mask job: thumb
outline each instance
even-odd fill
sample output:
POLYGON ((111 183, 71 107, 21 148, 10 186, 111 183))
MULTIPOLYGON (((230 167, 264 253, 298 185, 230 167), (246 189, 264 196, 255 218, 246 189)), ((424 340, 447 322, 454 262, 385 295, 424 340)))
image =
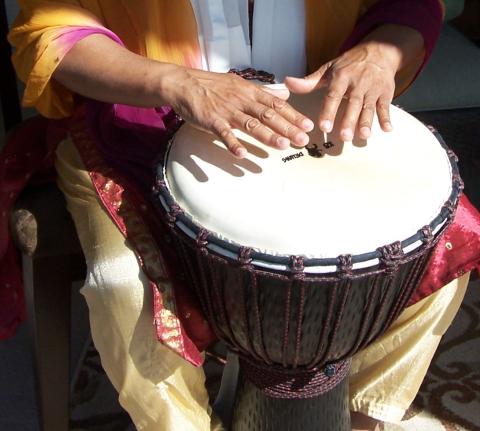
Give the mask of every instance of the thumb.
POLYGON ((313 73, 303 78, 300 78, 287 76, 284 81, 285 85, 291 92, 301 94, 308 93, 323 86, 322 79, 327 69, 326 64, 319 69, 313 73))

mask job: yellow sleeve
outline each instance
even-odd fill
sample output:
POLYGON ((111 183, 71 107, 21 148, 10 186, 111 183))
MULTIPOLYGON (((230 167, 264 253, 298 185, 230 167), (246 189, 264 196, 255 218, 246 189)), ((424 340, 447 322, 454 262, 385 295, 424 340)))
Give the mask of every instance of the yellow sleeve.
POLYGON ((73 93, 52 79, 52 75, 63 57, 75 43, 74 31, 85 27, 97 29, 102 32, 104 28, 99 17, 75 0, 59 0, 55 1, 35 0, 19 0, 20 12, 13 25, 8 37, 9 41, 15 49, 12 59, 14 66, 19 77, 25 84, 25 90, 22 102, 24 106, 34 107, 43 115, 50 118, 60 118, 69 116, 73 110, 73 93))

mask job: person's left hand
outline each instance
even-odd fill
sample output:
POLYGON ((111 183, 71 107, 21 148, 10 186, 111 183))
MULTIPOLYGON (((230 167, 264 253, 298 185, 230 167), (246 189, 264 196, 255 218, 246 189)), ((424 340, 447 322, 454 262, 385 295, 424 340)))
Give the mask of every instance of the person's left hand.
POLYGON ((377 113, 380 125, 384 131, 392 131, 392 125, 390 121, 389 107, 393 97, 395 88, 395 76, 400 60, 395 51, 375 42, 365 42, 356 46, 335 59, 325 64, 312 74, 304 78, 286 77, 285 84, 292 93, 307 93, 322 87, 326 87, 326 94, 318 121, 321 130, 328 133, 332 131, 339 106, 343 99, 347 99, 347 106, 337 128, 340 132, 340 137, 345 141, 351 141, 355 135, 365 140, 370 136, 375 110, 377 113))

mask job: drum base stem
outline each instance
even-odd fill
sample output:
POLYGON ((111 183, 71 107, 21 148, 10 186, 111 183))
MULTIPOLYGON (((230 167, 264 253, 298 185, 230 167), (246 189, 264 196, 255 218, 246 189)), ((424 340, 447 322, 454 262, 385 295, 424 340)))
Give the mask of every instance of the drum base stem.
POLYGON ((351 431, 350 416, 348 404, 348 378, 346 378, 330 391, 318 397, 303 399, 282 399, 269 397, 243 377, 240 377, 236 398, 231 431, 347 431, 351 431))

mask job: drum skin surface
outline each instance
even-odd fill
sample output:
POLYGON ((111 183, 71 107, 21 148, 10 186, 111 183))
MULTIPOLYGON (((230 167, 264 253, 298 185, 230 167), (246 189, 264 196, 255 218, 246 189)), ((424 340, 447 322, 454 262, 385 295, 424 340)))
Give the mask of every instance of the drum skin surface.
MULTIPOLYGON (((178 255, 182 275, 195 292, 212 329, 240 358, 241 376, 232 426, 232 431, 350 430, 347 379, 351 357, 381 335, 400 314, 423 276, 431 251, 452 219, 462 186, 454 158, 428 129, 403 111, 392 107, 393 133, 382 133, 376 121, 369 142, 340 142, 335 131, 326 138, 317 130, 312 132, 310 148, 279 151, 266 147, 245 135, 239 134, 250 152, 248 159, 237 160, 212 136, 185 125, 176 135, 158 171, 158 188, 156 198, 160 212, 171 233, 171 243, 178 255)), ((318 116, 322 93, 293 99, 293 105, 314 119, 318 116)))
MULTIPOLYGON (((199 224, 221 238, 274 255, 283 254, 288 255, 297 254, 319 258, 335 257, 341 254, 359 254, 371 251, 383 245, 406 239, 435 217, 451 193, 451 167, 447 154, 427 127, 405 112, 393 106, 390 114, 395 131, 388 133, 382 131, 376 119, 372 128, 372 137, 367 141, 341 142, 336 128, 325 137, 317 128, 310 133, 310 144, 305 148, 292 148, 282 151, 273 149, 238 131, 235 132, 250 152, 243 160, 235 159, 218 139, 189 125, 183 126, 176 135, 167 162, 167 177, 170 189, 177 203, 199 224)), ((314 120, 318 118, 323 95, 320 91, 306 96, 291 95, 291 104, 314 120)))

